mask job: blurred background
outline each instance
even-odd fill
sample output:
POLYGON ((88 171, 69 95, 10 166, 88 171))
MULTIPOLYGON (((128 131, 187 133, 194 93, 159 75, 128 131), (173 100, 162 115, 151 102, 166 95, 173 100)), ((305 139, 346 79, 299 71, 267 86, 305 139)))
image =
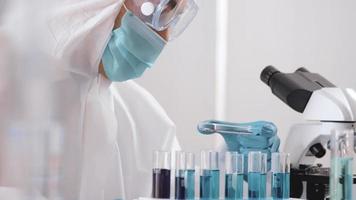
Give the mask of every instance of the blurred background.
POLYGON ((184 150, 198 152, 202 149, 212 148, 217 144, 216 136, 202 136, 197 133, 196 128, 198 122, 207 119, 219 119, 237 122, 242 122, 260 120, 268 120, 276 123, 282 143, 282 148, 291 125, 303 121, 301 115, 291 109, 273 95, 268 87, 259 80, 260 73, 265 66, 272 65, 285 72, 291 72, 302 66, 313 72, 319 73, 327 78, 339 87, 349 87, 356 88, 356 80, 354 76, 356 72, 356 29, 354 25, 356 20, 356 1, 310 0, 287 1, 283 0, 197 0, 200 7, 200 11, 192 26, 179 38, 168 45, 153 69, 148 71, 138 82, 152 93, 166 110, 168 114, 176 124, 178 137, 184 150))

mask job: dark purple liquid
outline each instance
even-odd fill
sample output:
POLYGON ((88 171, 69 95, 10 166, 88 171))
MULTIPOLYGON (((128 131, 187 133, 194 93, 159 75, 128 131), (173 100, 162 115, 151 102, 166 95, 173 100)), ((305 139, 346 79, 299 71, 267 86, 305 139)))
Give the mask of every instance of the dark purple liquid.
POLYGON ((180 200, 182 199, 186 199, 185 194, 185 182, 184 177, 175 177, 175 199, 179 199, 180 200))
POLYGON ((153 169, 153 173, 152 190, 152 197, 155 198, 170 198, 170 179, 171 173, 169 169, 153 169))

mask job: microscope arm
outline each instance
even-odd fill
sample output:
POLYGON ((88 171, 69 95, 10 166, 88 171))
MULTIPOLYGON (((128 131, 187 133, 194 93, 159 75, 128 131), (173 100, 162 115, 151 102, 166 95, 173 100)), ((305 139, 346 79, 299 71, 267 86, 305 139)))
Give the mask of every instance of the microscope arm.
POLYGON ((321 90, 314 91, 307 104, 303 113, 303 118, 307 120, 313 121, 330 122, 341 122, 339 123, 355 122, 356 112, 356 92, 352 89, 328 88, 322 88, 321 90))

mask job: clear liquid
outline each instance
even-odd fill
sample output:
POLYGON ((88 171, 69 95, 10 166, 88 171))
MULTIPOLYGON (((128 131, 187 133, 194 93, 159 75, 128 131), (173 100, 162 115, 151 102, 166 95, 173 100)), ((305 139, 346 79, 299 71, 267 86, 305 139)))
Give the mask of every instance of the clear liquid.
POLYGON ((261 173, 257 172, 249 172, 248 175, 248 195, 249 199, 254 200, 256 200, 260 198, 261 182, 261 173))
POLYGON ((260 186, 260 198, 265 199, 266 197, 266 186, 267 182, 266 177, 267 179, 267 174, 264 173, 260 175, 260 181, 261 179, 260 186))
POLYGON ((152 191, 152 197, 155 198, 170 198, 170 180, 171 174, 169 169, 153 169, 152 191))
POLYGON ((195 170, 186 170, 185 185, 186 198, 184 199, 188 199, 191 200, 195 199, 195 170))
POLYGON ((290 196, 290 173, 273 173, 272 178, 272 198, 275 199, 288 199, 290 196))
POLYGON ((215 200, 219 199, 219 178, 220 174, 219 170, 202 170, 202 173, 200 177, 200 198, 203 200, 215 200))
POLYGON ((230 200, 243 199, 243 174, 226 174, 225 179, 225 198, 226 200, 230 200))
POLYGON ((330 199, 333 200, 352 200, 352 196, 353 172, 352 164, 353 158, 351 157, 347 157, 343 158, 335 157, 337 158, 332 158, 332 165, 330 177, 330 199))

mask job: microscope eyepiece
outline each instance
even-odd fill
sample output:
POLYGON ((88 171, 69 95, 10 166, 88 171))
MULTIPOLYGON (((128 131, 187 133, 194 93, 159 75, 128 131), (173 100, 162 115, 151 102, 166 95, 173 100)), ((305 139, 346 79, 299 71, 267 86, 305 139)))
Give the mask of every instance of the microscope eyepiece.
POLYGON ((303 67, 300 68, 295 71, 298 72, 303 72, 307 73, 310 72, 310 71, 303 67))
POLYGON ((266 66, 262 72, 261 71, 260 79, 266 84, 270 86, 270 81, 273 75, 277 73, 279 73, 281 72, 274 67, 272 66, 267 66, 267 68, 266 66))
POLYGON ((268 66, 261 72, 260 79, 271 88, 273 94, 274 94, 289 106, 298 112, 303 113, 310 98, 313 92, 320 89, 324 87, 335 87, 333 84, 323 77, 318 74, 310 72, 306 68, 301 68, 297 69, 294 73, 285 73, 281 72, 272 66, 268 66))

